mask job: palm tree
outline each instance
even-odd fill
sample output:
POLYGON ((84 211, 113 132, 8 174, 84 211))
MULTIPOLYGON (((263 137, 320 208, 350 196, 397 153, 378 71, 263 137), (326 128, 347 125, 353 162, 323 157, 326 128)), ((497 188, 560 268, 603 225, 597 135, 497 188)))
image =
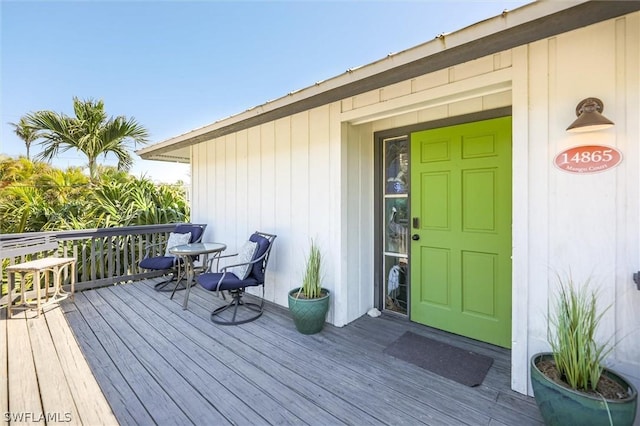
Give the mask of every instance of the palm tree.
POLYGON ((144 144, 148 143, 148 133, 146 129, 136 122, 135 118, 128 118, 121 116, 107 118, 103 101, 83 100, 73 97, 75 118, 49 111, 39 111, 27 115, 26 119, 29 126, 42 132, 44 150, 38 157, 48 161, 54 158, 60 153, 74 148, 87 156, 90 176, 93 182, 98 176, 97 160, 100 155, 114 154, 118 160, 118 170, 128 171, 133 163, 133 159, 129 151, 130 145, 144 144))
POLYGON ((14 131, 17 136, 23 140, 26 146, 26 155, 27 159, 30 159, 30 147, 31 143, 40 138, 41 134, 35 129, 29 126, 25 118, 23 116, 18 123, 8 123, 14 127, 14 131))

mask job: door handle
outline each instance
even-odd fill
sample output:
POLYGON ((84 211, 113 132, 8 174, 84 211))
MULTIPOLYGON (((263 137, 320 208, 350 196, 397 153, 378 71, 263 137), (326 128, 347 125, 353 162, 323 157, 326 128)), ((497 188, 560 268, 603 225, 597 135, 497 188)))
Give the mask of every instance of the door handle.
POLYGON ((417 241, 421 238, 420 237, 419 234, 413 234, 411 238, 412 240, 417 241))

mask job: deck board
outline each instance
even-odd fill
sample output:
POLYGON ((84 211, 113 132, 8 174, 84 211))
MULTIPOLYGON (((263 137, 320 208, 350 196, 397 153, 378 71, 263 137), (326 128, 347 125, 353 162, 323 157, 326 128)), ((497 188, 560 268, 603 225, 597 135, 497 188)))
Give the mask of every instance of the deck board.
MULTIPOLYGON (((196 326, 206 320, 190 311, 183 311, 181 307, 160 294, 155 293, 153 303, 165 304, 177 317, 186 315, 187 320, 194 325, 185 335, 192 343, 209 341, 213 339, 216 343, 215 347, 208 349, 206 344, 202 349, 210 351, 216 359, 212 360, 217 366, 212 370, 229 369, 233 376, 230 385, 238 389, 236 381, 241 380, 244 384, 239 391, 245 394, 252 387, 257 387, 261 393, 253 392, 253 401, 251 395, 246 395, 245 400, 263 416, 271 412, 280 412, 279 417, 283 412, 292 412, 293 416, 286 421, 299 421, 308 415, 309 410, 315 410, 315 406, 310 402, 299 397, 304 395, 282 386, 282 382, 288 380, 300 382, 300 378, 294 371, 275 365, 278 371, 269 371, 275 364, 272 360, 265 358, 263 354, 253 349, 239 336, 228 335, 229 331, 233 332, 233 327, 227 331, 222 327, 214 327, 204 324, 201 330, 196 326)), ((333 424, 338 420, 334 417, 319 411, 317 420, 333 424)), ((306 380, 300 385, 311 392, 319 392, 319 387, 311 381, 306 380)), ((276 419, 267 419, 271 422, 276 419)))
POLYGON ((73 332, 78 340, 82 342, 82 350, 87 358, 92 360, 91 369, 103 392, 114 412, 118 412, 118 422, 123 425, 143 425, 152 424, 153 421, 146 408, 121 374, 120 370, 112 368, 113 362, 105 351, 97 337, 89 325, 74 305, 72 309, 65 310, 65 316, 73 328, 73 332))
POLYGON ((33 310, 24 310, 18 313, 11 319, 7 319, 5 310, 0 310, 0 344, 0 360, 4 360, 0 369, 4 383, 0 395, 4 402, 2 406, 2 421, 5 425, 8 418, 12 423, 27 424, 116 425, 117 421, 110 407, 92 373, 59 306, 52 303, 44 311, 39 317, 33 310))
MULTIPOLYGON (((215 357, 216 352, 219 352, 219 348, 213 348, 209 351, 206 346, 199 346, 196 342, 209 340, 195 328, 191 328, 182 333, 171 324, 172 315, 165 319, 147 308, 148 303, 157 303, 152 299, 148 301, 134 296, 129 299, 127 307, 123 308, 120 312, 127 321, 136 323, 139 332, 144 333, 145 337, 152 340, 156 346, 162 348, 163 355, 170 360, 170 368, 196 388, 209 403, 196 407, 201 414, 202 420, 212 420, 216 410, 220 411, 224 419, 239 423, 261 423, 267 421, 275 423, 296 421, 286 410, 269 413, 267 409, 273 406, 272 401, 257 413, 250 409, 250 405, 256 405, 260 400, 251 400, 251 384, 240 382, 240 378, 228 365, 238 365, 241 360, 230 359, 220 360, 215 357)), ((113 291, 107 290, 99 293, 106 301, 113 303, 123 303, 113 291)), ((129 290, 135 286, 129 286, 129 290)), ((118 292, 121 296, 124 292, 118 292)))
MULTIPOLYGON (((0 309, 0 413, 8 413, 8 385, 7 362, 7 332, 6 309, 0 309)), ((0 419, 0 424, 5 425, 9 424, 4 415, 0 419)))
MULTIPOLYGON (((65 379, 81 424, 92 425, 112 425, 117 422, 109 405, 93 375, 82 353, 61 309, 53 309, 45 317, 52 340, 62 371, 73 372, 75 374, 64 374, 61 379, 65 379)), ((56 410, 56 406, 52 406, 50 411, 56 410)), ((71 420, 76 419, 72 412, 71 420)))
MULTIPOLYGON (((170 301, 167 294, 151 290, 152 281, 131 285, 105 288, 91 293, 99 298, 91 307, 98 312, 107 307, 122 317, 117 328, 121 334, 131 333, 132 329, 123 324, 137 324, 136 335, 151 342, 156 351, 161 351, 164 357, 182 361, 186 355, 191 361, 172 363, 179 376, 189 378, 187 386, 194 386, 206 395, 207 388, 202 388, 201 379, 218 388, 217 396, 222 405, 217 407, 231 423, 248 422, 225 410, 224 406, 234 407, 234 398, 253 402, 243 415, 257 415, 250 423, 263 423, 358 424, 501 424, 540 425, 541 420, 532 398, 510 391, 508 372, 510 361, 508 351, 390 317, 382 319, 364 318, 342 328, 327 326, 322 333, 312 336, 303 336, 296 331, 286 310, 271 305, 260 320, 238 326, 226 327, 213 324, 208 320, 211 309, 224 303, 211 293, 196 287, 192 290, 188 311, 182 311, 182 292, 170 301), (384 354, 383 349, 408 329, 494 357, 494 365, 482 386, 475 388, 466 387, 384 354), (315 368, 306 372, 304 366, 312 358, 315 368), (197 364, 211 367, 208 371, 198 370, 197 364)), ((206 414, 205 404, 198 409, 206 414)), ((186 385, 178 380, 174 384, 186 385)))
MULTIPOLYGON (((14 355, 17 350, 33 350, 35 356, 50 349, 57 353, 61 367, 45 364, 50 380, 67 381, 68 391, 61 385, 58 396, 68 403, 69 393, 77 408, 74 418, 87 425, 119 423, 123 425, 172 424, 223 425, 301 424, 322 425, 352 424, 365 425, 391 424, 464 425, 541 425, 542 421, 533 399, 509 390, 510 352, 506 350, 422 326, 395 315, 384 315, 379 318, 363 317, 340 329, 329 325, 319 334, 306 336, 297 332, 286 309, 268 304, 262 317, 256 321, 237 326, 219 326, 209 320, 210 310, 226 302, 199 287, 192 288, 188 310, 182 310, 183 291, 170 301, 168 293, 153 291, 154 279, 77 293, 74 301, 66 300, 58 312, 44 314, 51 337, 33 320, 2 321, 1 335, 9 337, 9 365, 18 367, 25 384, 9 384, 8 400, 23 404, 7 407, 28 410, 36 403, 26 396, 41 377, 36 371, 41 360, 28 362, 14 355), (385 354, 383 349, 408 330, 492 357, 494 363, 482 385, 474 388, 467 387, 385 354), (83 401, 77 393, 101 393, 109 403, 107 421, 100 421, 103 403, 91 408, 91 401, 83 401), (30 331, 33 347, 22 347, 15 337, 30 331), (89 382, 75 381, 90 376, 89 382), (70 376, 68 370, 81 372, 70 376)), ((40 392, 55 392, 56 386, 41 387, 40 392)), ((53 395, 44 395, 42 401, 48 401, 53 395)))
MULTIPOLYGON (((305 418, 310 411, 315 412, 317 417, 317 421, 333 424, 339 420, 332 412, 346 406, 345 402, 331 393, 327 393, 319 382, 301 375, 299 371, 300 363, 297 359, 285 365, 281 362, 276 362, 275 358, 265 356, 260 350, 256 350, 250 335, 244 330, 252 325, 246 324, 241 327, 211 327, 211 323, 208 319, 208 311, 197 310, 182 311, 181 307, 157 293, 155 303, 161 303, 177 315, 187 315, 194 324, 201 323, 205 336, 218 342, 224 342, 224 351, 220 354, 225 357, 225 362, 233 365, 237 373, 259 385, 265 394, 273 398, 285 407, 295 411, 299 417, 305 418), (296 384, 296 391, 283 387, 282 383, 289 381, 296 384), (332 408, 332 410, 317 410, 317 404, 321 404, 332 408), (281 394, 283 390, 287 391, 286 395, 281 394), (259 382, 257 376, 263 377, 259 382), (205 315, 197 315, 198 311, 205 315), (308 395, 314 396, 311 400, 308 395)), ((364 419, 371 423, 378 421, 369 414, 359 409, 353 409, 343 421, 359 423, 364 419)), ((258 342, 258 346, 264 346, 267 336, 258 342)), ((274 409, 273 401, 266 400, 274 409)), ((141 296, 141 292, 137 289, 137 295, 141 296)))
MULTIPOLYGON (((7 346, 12 349, 8 352, 8 381, 9 397, 8 412, 17 416, 27 415, 29 413, 42 413, 43 409, 40 398, 37 376, 32 353, 26 316, 27 312, 22 312, 15 315, 11 320, 7 320, 7 346)), ((20 422, 29 425, 38 424, 34 416, 20 418, 20 422)))
MULTIPOLYGON (((354 408, 362 407, 370 414, 387 423, 395 423, 399 419, 406 418, 409 423, 428 422, 435 424, 456 424, 450 413, 432 398, 425 398, 427 393, 415 388, 406 387, 406 382, 399 381, 394 372, 388 368, 380 368, 386 355, 378 359, 364 356, 358 352, 365 346, 349 346, 348 341, 350 336, 338 345, 324 338, 325 332, 315 336, 301 336, 292 326, 291 319, 279 316, 270 316, 270 320, 278 321, 283 326, 274 331, 274 327, 263 327, 267 322, 254 322, 245 326, 253 330, 256 348, 260 343, 260 339, 278 343, 271 348, 270 352, 280 356, 285 351, 291 354, 285 368, 296 369, 306 360, 313 359, 317 368, 310 372, 300 371, 300 374, 310 377, 313 381, 324 386, 327 391, 337 393, 354 408), (382 398, 386 401, 386 405, 375 404, 382 398), (341 382, 341 387, 334 386, 335 382, 341 382), (318 357, 318 352, 324 356, 318 357)), ((194 292, 194 303, 190 302, 191 309, 201 310, 204 315, 211 309, 205 306, 195 306, 205 300, 197 298, 198 293, 194 292)), ((340 329, 339 334, 349 334, 349 329, 340 329)), ((476 419, 481 420, 481 413, 473 412, 476 419)), ((327 327, 327 332, 336 331, 335 327, 327 327)), ((348 406, 342 409, 342 413, 349 410, 348 406)), ((250 339, 242 338, 246 343, 250 339)), ((280 357, 277 362, 284 362, 280 357)))
POLYGON ((143 368, 142 374, 148 374, 162 389, 167 398, 171 399, 179 407, 179 411, 175 415, 182 413, 181 417, 195 424, 203 424, 208 416, 212 424, 219 424, 227 420, 214 409, 207 410, 209 403, 196 388, 173 367, 178 363, 170 350, 171 344, 165 339, 159 339, 157 335, 149 331, 149 327, 145 327, 144 321, 128 320, 120 315, 129 309, 126 305, 116 309, 99 295, 110 290, 106 289, 105 291, 95 291, 85 293, 90 305, 84 305, 89 309, 95 309, 116 332, 124 346, 130 348, 143 368))
MULTIPOLYGON (((104 362, 103 370, 105 382, 98 377, 101 387, 105 384, 112 383, 114 376, 117 384, 119 377, 124 378, 124 382, 129 386, 153 419, 160 419, 165 424, 179 424, 185 421, 185 415, 181 410, 179 406, 166 392, 146 368, 136 352, 135 345, 130 347, 120 337, 122 333, 109 324, 87 297, 93 290, 76 295, 75 304, 83 319, 89 324, 94 335, 98 338, 99 346, 94 346, 95 350, 100 350, 100 346, 105 353, 97 358, 104 362)), ((117 419, 121 422, 121 414, 117 407, 112 406, 117 419)), ((90 363, 93 371, 96 364, 93 357, 89 357, 90 363)), ((81 348, 85 350, 85 342, 80 339, 81 348)), ((70 325, 75 332, 76 324, 71 321, 70 325)))
POLYGON ((45 316, 42 315, 36 318, 32 318, 26 321, 29 332, 36 374, 38 379, 39 393, 42 403, 43 413, 51 413, 53 420, 48 420, 47 423, 56 424, 67 423, 73 425, 78 425, 82 424, 61 364, 58 359, 53 339, 47 326, 45 316), (62 407, 66 407, 64 413, 57 411, 62 407))
MULTIPOLYGON (((300 375, 309 377, 316 383, 324 386, 325 392, 334 393, 348 402, 352 406, 344 408, 339 415, 343 416, 346 411, 360 409, 386 423, 397 423, 399 419, 405 419, 409 423, 457 424, 449 413, 442 412, 433 402, 423 398, 422 392, 406 388, 405 384, 397 382, 386 369, 377 369, 367 374, 367 366, 379 365, 379 359, 372 363, 366 362, 359 353, 347 347, 342 348, 317 340, 320 336, 302 336, 292 328, 291 321, 288 317, 279 335, 271 327, 265 328, 260 326, 258 322, 247 324, 242 328, 252 329, 253 338, 246 332, 242 340, 256 348, 264 348, 265 342, 278 342, 274 344, 270 343, 269 353, 274 354, 273 359, 288 369, 297 369, 300 375), (304 371, 300 366, 308 360, 313 360, 314 368, 310 371, 304 371), (380 399, 386 401, 385 405, 377 404, 380 399), (340 383, 340 387, 335 386, 336 381, 340 383), (394 381, 399 388, 394 387, 394 381), (319 358, 318 353, 324 355, 319 358)), ((202 301, 196 292, 189 308, 206 315, 211 309, 197 304, 202 301)), ((482 417, 476 412, 477 417, 482 417)))

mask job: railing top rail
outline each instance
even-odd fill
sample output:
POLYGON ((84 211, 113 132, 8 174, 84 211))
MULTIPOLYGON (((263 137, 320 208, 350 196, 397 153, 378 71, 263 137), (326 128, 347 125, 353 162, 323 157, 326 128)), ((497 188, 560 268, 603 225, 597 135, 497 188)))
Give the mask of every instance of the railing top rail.
POLYGON ((55 237, 47 235, 41 236, 33 236, 22 238, 15 238, 10 240, 0 241, 0 258, 9 258, 53 250, 58 249, 58 243, 55 237))
POLYGON ((123 227, 103 228, 86 229, 80 230, 56 231, 36 232, 13 234, 0 234, 0 243, 9 240, 14 240, 20 238, 32 238, 53 237, 59 240, 70 240, 91 238, 95 237, 97 238, 122 235, 133 235, 163 232, 169 232, 175 229, 176 223, 171 224, 141 225, 123 227))
POLYGON ((26 237, 21 237, 25 234, 11 234, 12 238, 0 240, 0 248, 16 246, 25 246, 30 245, 47 243, 56 240, 55 236, 49 235, 30 235, 26 237))

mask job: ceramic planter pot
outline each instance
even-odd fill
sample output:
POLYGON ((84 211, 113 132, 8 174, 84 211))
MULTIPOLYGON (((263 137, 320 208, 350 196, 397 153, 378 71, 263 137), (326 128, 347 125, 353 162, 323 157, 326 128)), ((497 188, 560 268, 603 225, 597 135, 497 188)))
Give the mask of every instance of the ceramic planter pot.
POLYGON ((607 400, 582 393, 560 385, 551 380, 537 368, 536 362, 543 359, 553 359, 553 355, 549 353, 540 353, 533 356, 530 363, 530 375, 535 398, 546 425, 580 425, 584 426, 593 425, 610 425, 609 414, 614 425, 633 425, 637 408, 637 391, 633 385, 611 370, 605 369, 603 374, 622 385, 625 389, 629 389, 629 397, 621 400, 607 400))
POLYGON ((289 292, 288 297, 288 301, 289 309, 291 313, 297 330, 303 334, 314 334, 320 332, 324 325, 329 307, 329 300, 330 294, 328 290, 322 289, 325 294, 322 298, 310 299, 296 298, 296 294, 299 289, 297 288, 289 292))

